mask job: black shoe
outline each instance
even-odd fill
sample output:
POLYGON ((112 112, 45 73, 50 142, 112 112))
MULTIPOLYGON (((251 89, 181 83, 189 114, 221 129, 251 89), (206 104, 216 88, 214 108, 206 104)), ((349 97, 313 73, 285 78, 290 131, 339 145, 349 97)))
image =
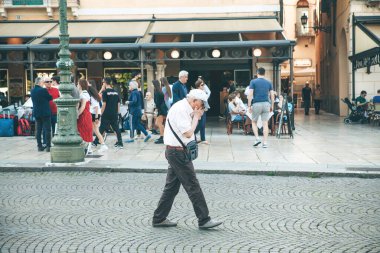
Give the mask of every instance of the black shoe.
POLYGON ((160 139, 155 140, 155 142, 153 143, 158 144, 163 144, 164 142, 162 137, 158 138, 160 139))
POLYGON ((94 147, 96 147, 99 143, 100 145, 99 140, 98 142, 96 138, 92 143, 91 145, 94 147))
POLYGON ((45 150, 45 147, 41 146, 43 147, 38 147, 38 151, 41 152, 45 150))
POLYGON ((173 222, 167 219, 165 219, 165 220, 159 223, 153 223, 152 221, 152 226, 155 227, 173 227, 177 226, 177 223, 175 222, 173 222))
POLYGON ((123 149, 123 143, 119 142, 116 142, 114 145, 115 148, 123 149))
POLYGON ((45 150, 46 152, 50 152, 50 147, 48 145, 45 150))

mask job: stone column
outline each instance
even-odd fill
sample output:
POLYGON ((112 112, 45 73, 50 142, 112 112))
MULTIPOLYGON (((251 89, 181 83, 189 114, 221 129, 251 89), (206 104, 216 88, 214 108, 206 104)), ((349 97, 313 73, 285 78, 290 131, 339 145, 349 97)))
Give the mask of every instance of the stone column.
POLYGON ((157 64, 157 80, 158 80, 163 77, 165 77, 165 69, 167 65, 165 64, 157 64))
POLYGON ((154 94, 154 88, 152 82, 154 79, 154 71, 153 66, 149 64, 145 64, 144 67, 145 68, 147 73, 146 77, 147 85, 147 90, 153 94, 154 94))
POLYGON ((273 79, 273 64, 271 63, 257 63, 257 68, 263 67, 265 70, 265 78, 271 81, 273 85, 274 80, 273 79))

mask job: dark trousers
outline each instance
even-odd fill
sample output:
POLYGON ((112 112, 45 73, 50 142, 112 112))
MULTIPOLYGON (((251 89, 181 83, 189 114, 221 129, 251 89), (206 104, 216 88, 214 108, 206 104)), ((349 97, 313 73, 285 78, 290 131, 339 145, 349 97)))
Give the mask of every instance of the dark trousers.
POLYGON ((196 215, 198 219, 198 224, 202 225, 206 223, 210 220, 208 207, 198 180, 197 180, 192 161, 188 160, 184 152, 181 150, 166 149, 165 155, 169 165, 167 174, 165 187, 157 208, 154 213, 153 219, 153 223, 159 223, 166 219, 170 211, 175 198, 179 191, 181 184, 182 184, 192 203, 196 215))
POLYGON ((130 121, 130 138, 133 139, 134 137, 134 131, 137 130, 137 132, 139 135, 138 131, 144 132, 143 133, 146 137, 148 134, 144 126, 142 125, 141 120, 141 115, 134 115, 130 114, 129 117, 130 121))
MULTIPOLYGON (((52 114, 51 117, 51 130, 52 128, 51 136, 54 137, 55 132, 55 128, 57 121, 57 116, 56 114, 52 114)), ((46 144, 46 133, 47 132, 43 131, 43 143, 46 144)))
POLYGON ((310 100, 304 100, 304 103, 305 115, 308 115, 309 113, 310 104, 310 100))
POLYGON ((45 143, 47 147, 50 147, 51 145, 51 116, 46 116, 48 117, 37 117, 35 118, 37 127, 36 135, 38 147, 40 148, 42 147, 42 143, 41 136, 43 130, 45 136, 47 136, 43 139, 46 139, 45 143))
POLYGON ((320 114, 319 113, 320 108, 321 100, 314 99, 316 100, 314 100, 315 112, 316 114, 320 114))
MULTIPOLYGON (((122 143, 122 139, 121 134, 119 127, 117 115, 114 119, 104 118, 102 116, 101 121, 101 123, 99 129, 100 134, 103 134, 107 128, 108 130, 109 128, 110 125, 115 133, 116 133, 118 142, 121 143, 122 143)), ((95 143, 99 143, 99 141, 97 137, 96 137, 94 141, 95 143)))
POLYGON ((206 119, 206 112, 204 112, 199 122, 195 131, 195 133, 196 133, 200 132, 201 140, 201 141, 205 141, 206 139, 205 135, 206 119))

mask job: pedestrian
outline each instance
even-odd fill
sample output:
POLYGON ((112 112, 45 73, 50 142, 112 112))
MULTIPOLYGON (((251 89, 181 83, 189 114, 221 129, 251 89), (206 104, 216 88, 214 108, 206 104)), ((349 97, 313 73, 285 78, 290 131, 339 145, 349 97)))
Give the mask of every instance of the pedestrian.
POLYGON ((54 87, 58 89, 59 85, 60 77, 55 75, 56 76, 52 76, 51 78, 52 82, 52 87, 54 87))
POLYGON ((160 84, 157 80, 153 80, 154 90, 154 100, 156 105, 157 111, 157 118, 155 123, 159 130, 160 136, 159 138, 155 140, 154 144, 160 144, 164 143, 164 128, 165 128, 164 124, 168 111, 168 109, 164 99, 164 95, 162 91, 162 87, 160 84))
POLYGON ((260 116, 262 121, 263 129, 263 140, 262 147, 267 148, 268 146, 267 141, 269 129, 268 128, 268 122, 271 116, 270 114, 274 107, 274 93, 272 83, 265 79, 265 69, 261 67, 257 70, 257 78, 250 81, 250 89, 248 99, 248 108, 249 112, 252 112, 252 129, 254 133, 255 137, 254 147, 256 147, 262 142, 259 138, 258 131, 257 122, 260 116), (268 99, 270 95, 270 100, 268 99), (252 102, 252 107, 250 106, 252 102))
POLYGON ((129 139, 124 142, 129 143, 135 142, 134 141, 134 130, 139 130, 144 133, 145 137, 144 142, 146 142, 151 138, 151 134, 148 133, 145 128, 141 123, 142 109, 142 100, 141 95, 138 89, 138 83, 135 81, 131 81, 129 84, 129 89, 130 93, 129 98, 126 104, 128 104, 130 125, 130 139, 129 139))
MULTIPOLYGON (((101 121, 99 131, 101 135, 108 129, 110 124, 117 136, 117 141, 114 145, 114 147, 122 149, 123 147, 122 139, 121 134, 118 123, 118 116, 120 109, 120 103, 119 94, 113 88, 111 78, 105 77, 102 82, 104 86, 104 90, 102 93, 102 101, 103 101, 101 109, 101 121)), ((99 140, 97 136, 94 141, 94 144, 99 144, 99 140)))
POLYGON ((147 122, 147 127, 148 131, 152 131, 153 129, 153 121, 154 117, 155 103, 153 98, 151 92, 147 91, 145 96, 145 100, 144 104, 145 104, 144 108, 145 108, 143 117, 145 117, 147 122))
POLYGON ((80 135, 82 139, 85 143, 85 155, 90 154, 92 154, 91 145, 91 144, 93 140, 93 136, 92 119, 90 111, 90 96, 88 92, 88 84, 87 80, 81 78, 78 82, 77 86, 80 93, 80 99, 78 111, 77 128, 80 135))
POLYGON ((313 93, 314 104, 315 110, 315 114, 319 114, 321 104, 322 96, 322 92, 319 84, 317 84, 315 89, 313 93))
MULTIPOLYGON (((210 108, 210 107, 207 101, 205 103, 205 107, 204 112, 200 120, 196 130, 195 133, 196 135, 199 131, 200 133, 201 138, 200 143, 202 144, 209 145, 209 143, 206 139, 205 135, 206 119, 206 113, 210 108)), ((195 83, 195 88, 198 89, 199 89, 205 92, 207 96, 207 100, 210 97, 211 93, 211 92, 207 86, 204 81, 200 76, 197 81, 195 83)))
MULTIPOLYGON (((44 84, 48 92, 52 97, 52 99, 49 103, 49 104, 51 111, 51 116, 52 136, 54 137, 57 120, 57 106, 54 100, 60 97, 60 94, 58 89, 52 86, 52 79, 48 77, 45 77, 44 80, 44 84)), ((44 134, 44 144, 46 139, 44 134)))
MULTIPOLYGON (((99 129, 100 120, 101 116, 101 112, 100 103, 101 99, 98 92, 95 87, 95 86, 92 85, 88 87, 88 92, 90 96, 90 111, 92 120, 92 124, 93 132, 98 139, 100 144, 101 144, 99 151, 101 152, 107 150, 108 150, 108 148, 105 143, 105 141, 102 135, 100 134, 99 129)), ((97 143, 96 145, 94 141, 91 146, 97 146, 97 143)))
POLYGON ((161 77, 163 78, 160 78, 162 94, 163 92, 164 96, 165 104, 167 105, 167 109, 169 110, 173 102, 172 89, 173 85, 170 85, 166 77, 161 77))
POLYGON ((37 141, 38 151, 44 151, 46 148, 46 152, 50 152, 51 142, 51 111, 49 103, 52 99, 52 97, 44 87, 43 89, 43 78, 37 77, 35 81, 35 87, 31 91, 31 96, 33 104, 33 115, 35 119, 37 127, 37 131, 36 136, 37 141), (42 128, 46 135, 46 147, 43 146, 41 140, 42 128))
POLYGON ((206 229, 218 226, 222 224, 222 222, 215 221, 210 218, 207 204, 195 172, 192 161, 188 158, 181 144, 176 137, 178 137, 185 145, 194 140, 194 132, 199 120, 202 116, 204 103, 207 102, 207 95, 199 89, 195 89, 190 91, 186 98, 173 105, 169 111, 166 121, 166 126, 164 134, 164 143, 166 146, 165 156, 169 163, 165 186, 157 207, 154 214, 152 223, 153 227, 174 227, 178 223, 170 221, 167 217, 171 209, 174 200, 179 191, 181 183, 192 203, 196 215, 198 219, 198 224, 200 229, 206 229), (173 130, 177 136, 174 135, 173 130))
POLYGON ((309 81, 306 81, 305 86, 302 90, 302 99, 304 103, 304 105, 305 115, 309 115, 309 111, 311 100, 311 95, 312 91, 310 87, 309 86, 309 81))
POLYGON ((173 102, 172 105, 186 97, 187 93, 188 93, 187 90, 186 84, 188 79, 188 72, 183 70, 179 72, 179 80, 173 84, 172 91, 173 98, 173 102))

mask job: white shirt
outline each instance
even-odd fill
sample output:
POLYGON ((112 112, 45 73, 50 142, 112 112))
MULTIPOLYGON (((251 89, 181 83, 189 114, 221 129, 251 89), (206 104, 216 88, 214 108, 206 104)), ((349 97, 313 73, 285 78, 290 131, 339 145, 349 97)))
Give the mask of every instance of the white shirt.
POLYGON ((90 97, 90 113, 93 114, 98 114, 96 113, 100 114, 100 103, 95 99, 96 98, 90 97), (97 108, 99 109, 96 109, 97 108))
POLYGON ((149 100, 149 101, 145 99, 145 111, 146 113, 150 113, 153 114, 155 108, 155 104, 153 99, 149 100))
POLYGON ((173 133, 169 125, 169 121, 173 129, 184 144, 185 146, 191 141, 195 139, 194 133, 190 138, 187 138, 182 134, 191 130, 192 120, 192 116, 193 110, 186 98, 184 98, 173 105, 170 109, 167 116, 164 133, 164 144, 171 146, 182 147, 181 143, 177 139, 173 133))
POLYGON ((83 98, 85 101, 86 102, 90 100, 90 96, 88 92, 85 90, 81 92, 80 97, 81 101, 83 98))

